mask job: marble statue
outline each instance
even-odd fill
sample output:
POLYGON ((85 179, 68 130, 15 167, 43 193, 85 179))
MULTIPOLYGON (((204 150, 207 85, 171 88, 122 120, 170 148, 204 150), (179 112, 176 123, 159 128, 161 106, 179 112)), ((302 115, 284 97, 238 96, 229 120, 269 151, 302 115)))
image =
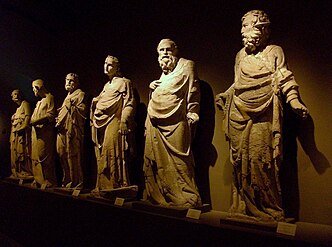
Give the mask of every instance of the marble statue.
POLYGON ((183 58, 178 58, 178 48, 174 41, 167 39, 160 40, 157 50, 159 55, 158 59, 162 72, 160 79, 151 82, 149 86, 150 88, 150 97, 147 110, 148 112, 145 125, 146 131, 146 136, 144 158, 145 194, 147 200, 154 204, 165 206, 175 206, 189 208, 201 206, 201 200, 194 177, 194 161, 191 147, 193 130, 194 125, 199 119, 199 108, 200 94, 197 74, 195 70, 194 62, 183 58))
POLYGON ((32 131, 31 135, 32 147, 31 157, 32 163, 32 172, 35 179, 31 186, 41 186, 52 187, 56 185, 55 164, 54 156, 55 152, 55 136, 54 125, 56 113, 54 105, 54 98, 52 94, 48 92, 44 84, 44 80, 38 79, 32 82, 33 91, 36 97, 41 99, 38 101, 31 117, 30 125, 32 126, 32 131))
POLYGON ((235 217, 244 217, 254 220, 273 222, 284 220, 284 212, 282 207, 278 173, 282 157, 282 124, 283 98, 297 114, 304 118, 308 115, 308 111, 300 99, 298 86, 291 71, 287 67, 284 53, 281 47, 269 43, 270 22, 266 13, 260 10, 253 10, 245 14, 242 18, 242 26, 241 33, 244 47, 236 55, 234 82, 227 91, 216 96, 217 105, 224 111, 224 124, 226 136, 230 146, 230 157, 233 168, 233 188, 232 205, 229 212, 235 217))
POLYGON ((105 61, 104 68, 104 73, 109 77, 109 81, 105 85, 99 96, 93 98, 90 111, 90 118, 92 129, 92 139, 94 144, 97 163, 97 177, 96 186, 93 192, 97 193, 101 190, 109 190, 126 187, 130 185, 128 174, 128 164, 130 157, 132 147, 134 144, 131 137, 135 125, 133 120, 135 108, 135 102, 133 92, 133 86, 130 80, 121 76, 119 60, 113 56, 108 56, 105 61))
POLYGON ((32 175, 31 166, 30 154, 31 150, 31 129, 29 126, 31 115, 31 111, 30 104, 24 99, 22 94, 19 89, 14 89, 11 94, 13 102, 17 104, 16 112, 12 115, 11 120, 10 146, 11 154, 11 177, 18 178, 22 178, 27 177, 32 175))
POLYGON ((84 137, 84 129, 87 112, 85 93, 79 88, 79 78, 77 74, 69 73, 65 79, 65 88, 68 93, 62 105, 58 110, 58 115, 56 119, 57 134, 56 147, 60 160, 63 172, 62 186, 68 188, 83 189, 83 168, 82 170, 84 147, 83 143, 84 137))

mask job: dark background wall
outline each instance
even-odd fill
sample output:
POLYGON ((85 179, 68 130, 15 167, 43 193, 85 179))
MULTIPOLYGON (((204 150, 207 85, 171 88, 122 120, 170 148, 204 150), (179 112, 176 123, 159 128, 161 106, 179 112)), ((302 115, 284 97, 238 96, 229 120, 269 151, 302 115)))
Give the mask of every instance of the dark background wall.
POLYGON ((287 129, 285 164, 282 173, 285 207, 302 221, 332 225, 332 174, 330 166, 332 158, 330 143, 332 139, 330 128, 332 98, 331 41, 331 22, 329 1, 247 1, 64 1, 10 1, 2 0, 0 4, 0 98, 1 106, 0 110, 2 166, 7 166, 9 120, 15 109, 15 105, 11 102, 10 94, 13 89, 20 88, 33 105, 36 101, 31 89, 31 81, 37 78, 42 78, 46 81, 48 89, 55 95, 57 107, 61 104, 66 94, 64 87, 64 76, 71 71, 80 74, 82 87, 90 96, 97 96, 107 79, 103 74, 103 62, 108 53, 114 55, 120 59, 123 74, 133 81, 140 96, 143 108, 147 105, 148 87, 149 82, 161 76, 157 61, 156 47, 160 39, 168 37, 172 39, 178 44, 182 56, 194 60, 201 80, 201 86, 203 91, 201 121, 198 127, 195 145, 196 151, 198 182, 205 201, 212 203, 213 209, 225 211, 229 208, 230 202, 231 167, 228 161, 228 148, 222 129, 222 114, 214 108, 213 98, 215 94, 225 90, 231 85, 233 78, 233 66, 236 53, 241 49, 241 17, 248 11, 254 9, 263 9, 270 15, 273 42, 283 47, 287 60, 300 86, 302 98, 310 110, 311 117, 303 123, 290 113, 286 113, 287 129))

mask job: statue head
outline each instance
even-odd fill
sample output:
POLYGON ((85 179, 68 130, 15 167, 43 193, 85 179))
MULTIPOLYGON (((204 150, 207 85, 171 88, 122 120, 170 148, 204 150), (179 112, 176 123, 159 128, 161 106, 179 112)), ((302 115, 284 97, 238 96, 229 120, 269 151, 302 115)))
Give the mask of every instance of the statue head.
POLYGON ((79 85, 79 78, 77 74, 73 73, 70 73, 66 75, 65 82, 65 89, 70 93, 74 92, 78 87, 79 85))
POLYGON ((36 97, 43 97, 46 92, 46 89, 44 85, 44 81, 41 79, 37 79, 32 82, 32 88, 34 93, 36 97))
POLYGON ((157 49, 158 55, 159 53, 158 60, 159 64, 162 70, 165 74, 167 74, 173 71, 176 66, 178 60, 177 56, 178 52, 177 44, 176 46, 175 42, 170 39, 162 39, 159 43, 157 49))
POLYGON ((120 64, 118 58, 114 57, 115 56, 108 55, 106 59, 105 58, 104 69, 104 73, 111 78, 117 76, 121 76, 120 68, 120 64))
POLYGON ((11 94, 11 95, 13 102, 20 104, 20 103, 23 99, 23 97, 22 92, 18 89, 14 89, 11 94))
POLYGON ((241 32, 242 36, 243 44, 247 52, 247 53, 251 53, 257 50, 266 46, 269 40, 270 32, 269 26, 270 22, 268 15, 264 11, 260 10, 251 10, 245 14, 242 18, 242 25, 241 32))

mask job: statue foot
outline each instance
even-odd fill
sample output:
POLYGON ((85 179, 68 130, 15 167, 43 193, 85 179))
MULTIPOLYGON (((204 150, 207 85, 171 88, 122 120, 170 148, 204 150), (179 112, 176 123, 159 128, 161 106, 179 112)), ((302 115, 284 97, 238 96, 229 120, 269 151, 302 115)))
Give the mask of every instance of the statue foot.
POLYGON ((83 183, 82 182, 80 183, 74 187, 74 189, 79 190, 83 189, 83 183))
POLYGON ((91 195, 95 197, 100 197, 100 191, 98 187, 94 188, 96 189, 91 190, 91 195))
POLYGON ((23 171, 17 174, 17 176, 21 178, 24 178, 29 176, 29 173, 23 171))
POLYGON ((38 186, 36 180, 35 180, 29 185, 33 188, 38 188, 38 186))
POLYGON ((66 188, 68 189, 71 188, 72 182, 70 182, 66 184, 65 187, 66 188))

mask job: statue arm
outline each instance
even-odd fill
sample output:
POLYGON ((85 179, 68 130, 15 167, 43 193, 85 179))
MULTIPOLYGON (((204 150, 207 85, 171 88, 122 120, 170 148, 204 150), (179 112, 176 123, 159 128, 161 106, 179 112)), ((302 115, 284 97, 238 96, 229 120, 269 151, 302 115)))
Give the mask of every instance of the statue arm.
POLYGON ((95 109, 96 111, 96 106, 98 102, 101 98, 101 96, 105 90, 106 85, 104 85, 103 89, 98 96, 94 97, 93 97, 90 107, 90 116, 91 118, 89 119, 92 119, 95 109))
POLYGON ((73 114, 74 112, 78 113, 77 115, 85 119, 86 119, 86 100, 85 93, 81 91, 77 97, 76 102, 73 102, 71 105, 71 113, 73 114))
POLYGON ((55 121, 56 111, 54 103, 54 96, 52 95, 48 95, 47 100, 47 104, 48 106, 45 116, 46 117, 48 122, 53 122, 55 121))
POLYGON ((309 113, 307 108, 305 106, 301 101, 299 91, 299 87, 295 80, 293 73, 288 69, 284 53, 281 47, 277 46, 276 45, 275 51, 274 51, 276 55, 276 72, 278 80, 278 82, 280 85, 282 92, 285 96, 286 98, 286 102, 289 103, 292 108, 294 112, 303 118, 307 117, 309 113))
POLYGON ((29 125, 31 117, 31 109, 29 103, 25 101, 23 101, 22 104, 24 111, 25 115, 24 113, 24 118, 21 125, 18 129, 15 130, 18 132, 24 130, 28 127, 29 127, 29 125))
POLYGON ((123 101, 123 107, 121 115, 120 130, 121 133, 123 134, 127 134, 129 130, 128 127, 129 126, 131 125, 130 122, 133 121, 132 119, 134 112, 136 103, 135 100, 133 90, 133 86, 131 81, 127 79, 125 80, 126 86, 126 93, 124 94, 123 101))
POLYGON ((234 92, 234 84, 233 84, 224 92, 220 93, 215 96, 215 101, 217 106, 219 110, 226 112, 228 109, 229 103, 232 96, 234 92))
POLYGON ((195 67, 195 65, 193 61, 189 61, 188 63, 189 73, 188 72, 189 87, 187 101, 187 117, 189 122, 192 123, 199 121, 199 117, 200 105, 199 106, 200 100, 200 90, 199 81, 195 67))
POLYGON ((86 99, 84 91, 80 92, 72 106, 71 113, 71 120, 72 120, 68 127, 68 132, 70 135, 74 135, 79 137, 79 139, 84 132, 84 125, 85 121, 87 118, 87 114, 86 99), (73 128, 73 126, 74 125, 77 127, 73 128))
POLYGON ((42 124, 54 122, 55 118, 55 112, 54 99, 53 95, 49 95, 51 94, 47 95, 45 104, 47 105, 47 109, 44 115, 37 119, 31 119, 31 125, 35 126, 36 125, 42 125, 42 124))

